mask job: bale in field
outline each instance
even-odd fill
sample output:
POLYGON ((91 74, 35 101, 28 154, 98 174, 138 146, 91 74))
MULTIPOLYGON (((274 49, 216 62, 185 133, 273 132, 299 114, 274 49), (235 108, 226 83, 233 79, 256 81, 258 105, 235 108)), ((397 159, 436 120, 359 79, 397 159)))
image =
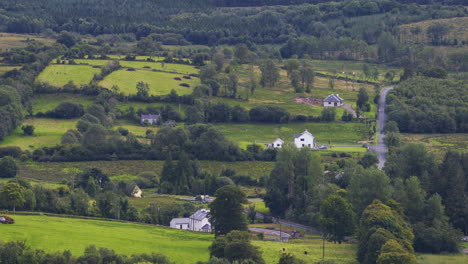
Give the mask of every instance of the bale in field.
POLYGON ((184 79, 191 79, 191 77, 189 76, 183 76, 184 79))
POLYGON ((151 67, 149 66, 144 66, 143 68, 147 69, 151 69, 151 67))
POLYGON ((178 85, 184 87, 185 87, 189 88, 190 86, 190 85, 186 83, 182 83, 178 85))
POLYGON ((130 67, 130 68, 127 69, 127 71, 136 71, 135 68, 130 67))
POLYGON ((181 81, 181 78, 177 77, 173 78, 174 80, 181 81))

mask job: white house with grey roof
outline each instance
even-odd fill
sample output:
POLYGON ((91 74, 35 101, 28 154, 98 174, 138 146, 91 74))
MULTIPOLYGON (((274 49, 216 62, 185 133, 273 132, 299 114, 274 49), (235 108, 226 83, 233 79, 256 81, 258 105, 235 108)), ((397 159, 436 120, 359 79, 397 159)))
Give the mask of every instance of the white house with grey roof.
POLYGON ((297 148, 314 148, 315 146, 315 139, 313 135, 306 129, 303 133, 299 134, 294 134, 294 143, 297 148))
POLYGON ((141 117, 141 124, 149 124, 154 125, 152 124, 157 124, 161 118, 162 117, 158 114, 155 115, 151 114, 147 114, 149 115, 142 114, 141 117))
POLYGON ((198 210, 194 213, 188 218, 173 218, 170 223, 170 227, 172 228, 189 230, 201 232, 211 232, 211 225, 208 217, 210 212, 211 211, 203 208, 198 210))
POLYGON ((328 96, 323 100, 323 106, 326 107, 338 107, 343 105, 343 101, 345 101, 338 95, 340 94, 332 94, 328 96))
POLYGON ((278 138, 277 139, 272 142, 273 143, 267 144, 268 149, 269 148, 282 148, 282 147, 284 143, 284 141, 282 139, 278 138))

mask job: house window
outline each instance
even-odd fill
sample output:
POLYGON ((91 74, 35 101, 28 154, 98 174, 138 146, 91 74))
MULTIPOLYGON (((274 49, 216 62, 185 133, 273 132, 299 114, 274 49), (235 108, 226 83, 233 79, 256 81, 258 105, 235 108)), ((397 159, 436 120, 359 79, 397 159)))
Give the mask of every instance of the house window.
POLYGON ((280 144, 277 144, 277 147, 280 147, 280 144))
POLYGON ((306 139, 302 138, 299 140, 303 141, 306 139))
POLYGON ((180 229, 184 228, 183 227, 183 225, 180 225, 180 229))
POLYGON ((308 144, 309 147, 311 147, 311 144, 308 144))
POLYGON ((304 145, 306 144, 302 144, 302 147, 306 146, 304 145))

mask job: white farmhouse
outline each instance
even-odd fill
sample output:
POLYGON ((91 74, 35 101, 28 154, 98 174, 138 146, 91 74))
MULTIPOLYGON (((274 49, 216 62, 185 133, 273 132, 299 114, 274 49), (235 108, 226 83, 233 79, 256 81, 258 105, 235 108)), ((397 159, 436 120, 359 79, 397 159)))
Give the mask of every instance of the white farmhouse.
POLYGON ((170 223, 170 227, 172 228, 189 230, 203 232, 211 232, 211 224, 210 224, 208 216, 210 211, 202 208, 198 210, 188 218, 173 218, 170 223))
POLYGON ((272 142, 273 143, 267 144, 268 149, 269 148, 282 148, 282 147, 284 143, 284 141, 282 139, 278 138, 277 139, 272 142))
POLYGON ((161 118, 161 115, 157 114, 157 115, 150 114, 146 115, 142 114, 141 117, 141 124, 149 124, 154 125, 152 124, 157 124, 161 118))
POLYGON ((315 146, 315 140, 313 135, 306 129, 303 133, 299 134, 294 134, 294 143, 297 148, 306 148, 304 147, 310 148, 314 148, 315 146))
POLYGON ((338 95, 340 94, 332 94, 328 96, 323 100, 323 106, 326 107, 333 107, 342 106, 344 100, 338 95))

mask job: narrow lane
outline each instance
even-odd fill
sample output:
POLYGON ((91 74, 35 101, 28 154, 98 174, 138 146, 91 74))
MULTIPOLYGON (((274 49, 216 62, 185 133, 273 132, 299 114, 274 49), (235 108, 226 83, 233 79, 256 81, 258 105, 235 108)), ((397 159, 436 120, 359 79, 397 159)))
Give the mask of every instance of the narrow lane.
POLYGON ((389 91, 395 88, 392 86, 383 89, 380 94, 378 114, 377 124, 378 126, 378 144, 375 146, 371 146, 370 149, 371 150, 377 153, 378 159, 379 161, 378 168, 381 169, 383 168, 386 160, 386 156, 387 152, 386 146, 384 142, 384 138, 385 136, 382 132, 382 130, 384 126, 387 119, 387 116, 385 112, 386 104, 386 97, 389 91))

